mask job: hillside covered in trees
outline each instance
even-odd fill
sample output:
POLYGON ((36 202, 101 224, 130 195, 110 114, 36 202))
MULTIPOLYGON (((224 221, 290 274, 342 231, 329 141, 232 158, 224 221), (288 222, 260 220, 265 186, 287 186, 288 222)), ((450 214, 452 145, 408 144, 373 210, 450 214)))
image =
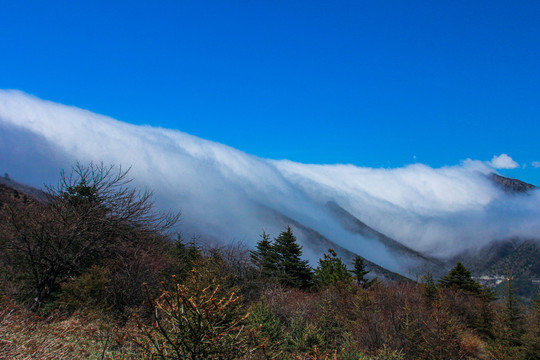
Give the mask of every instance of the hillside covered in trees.
POLYGON ((38 196, 0 184, 0 358, 72 359, 77 358, 112 359, 540 359, 540 301, 524 306, 517 297, 511 275, 506 279, 504 296, 497 298, 473 279, 473 275, 461 262, 439 280, 427 273, 419 283, 408 281, 383 282, 371 277, 364 258, 358 256, 348 264, 331 248, 321 255, 314 269, 304 258, 291 226, 276 234, 263 234, 253 250, 239 243, 225 246, 207 246, 195 239, 184 239, 172 230, 181 218, 179 214, 163 214, 154 210, 151 192, 132 189, 128 172, 119 168, 93 164, 78 164, 68 173, 62 173, 59 182, 38 196))

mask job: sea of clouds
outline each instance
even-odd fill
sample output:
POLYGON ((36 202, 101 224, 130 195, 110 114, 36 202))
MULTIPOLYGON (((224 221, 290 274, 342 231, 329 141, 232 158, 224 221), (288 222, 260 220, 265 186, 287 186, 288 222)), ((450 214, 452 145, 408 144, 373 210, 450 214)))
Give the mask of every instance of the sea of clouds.
MULTIPOLYGON (((391 169, 364 168, 351 165, 316 165, 266 159, 247 154, 225 145, 205 140, 176 130, 133 125, 77 108, 42 100, 16 90, 0 90, 0 171, 9 173, 14 179, 36 186, 57 182, 60 169, 69 169, 77 160, 85 164, 91 161, 130 167, 135 186, 153 189, 157 205, 164 210, 182 210, 180 229, 189 236, 199 234, 226 242, 241 241, 250 246, 255 244, 263 230, 275 236, 283 229, 284 223, 269 215, 268 208, 316 231, 338 244, 392 270, 401 271, 400 261, 389 255, 383 247, 344 230, 340 224, 328 214, 327 201, 334 201, 366 224, 416 250, 435 256, 449 256, 468 249, 475 249, 493 241, 511 237, 540 238, 540 191, 536 190, 528 194, 509 194, 493 184, 487 176, 498 168, 510 168, 518 165, 507 154, 496 156, 489 162, 466 160, 459 165, 435 168, 420 164, 391 169)), ((306 254, 314 259, 322 256, 307 247, 306 254)))

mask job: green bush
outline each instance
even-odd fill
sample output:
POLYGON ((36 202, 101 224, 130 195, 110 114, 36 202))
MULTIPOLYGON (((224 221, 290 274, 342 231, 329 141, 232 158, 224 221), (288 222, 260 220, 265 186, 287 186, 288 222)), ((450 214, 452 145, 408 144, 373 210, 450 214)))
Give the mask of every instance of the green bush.
POLYGON ((291 323, 287 337, 288 350, 292 352, 303 352, 312 350, 316 347, 321 347, 324 343, 324 338, 319 328, 314 324, 302 318, 297 314, 296 314, 291 323))
POLYGON ((267 338, 273 343, 278 343, 282 341, 284 336, 284 330, 283 325, 279 319, 274 315, 268 306, 261 301, 253 305, 250 312, 250 316, 248 319, 248 324, 254 328, 258 328, 263 336, 267 338))
POLYGON ((107 304, 105 293, 107 284, 110 282, 110 272, 108 268, 97 266, 93 266, 78 277, 70 280, 62 285, 61 291, 57 301, 61 308, 69 311, 82 310, 102 310, 106 308, 107 304))

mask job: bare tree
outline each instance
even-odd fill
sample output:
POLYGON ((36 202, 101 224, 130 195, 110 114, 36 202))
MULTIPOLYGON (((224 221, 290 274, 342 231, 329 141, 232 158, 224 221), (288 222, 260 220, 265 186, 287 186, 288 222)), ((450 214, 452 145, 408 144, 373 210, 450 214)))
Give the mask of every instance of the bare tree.
POLYGON ((4 204, 1 211, 0 229, 4 238, 4 250, 10 259, 25 267, 32 284, 31 288, 34 293, 31 308, 36 311, 52 291, 68 278, 77 276, 85 269, 96 263, 102 258, 113 253, 115 244, 128 242, 146 236, 164 236, 177 222, 179 214, 157 213, 153 211, 152 193, 148 191, 139 191, 128 186, 131 180, 128 176, 129 170, 124 170, 120 167, 91 163, 87 166, 77 163, 69 174, 62 172, 59 181, 56 185, 47 187, 48 193, 46 204, 31 202, 27 204, 4 204))

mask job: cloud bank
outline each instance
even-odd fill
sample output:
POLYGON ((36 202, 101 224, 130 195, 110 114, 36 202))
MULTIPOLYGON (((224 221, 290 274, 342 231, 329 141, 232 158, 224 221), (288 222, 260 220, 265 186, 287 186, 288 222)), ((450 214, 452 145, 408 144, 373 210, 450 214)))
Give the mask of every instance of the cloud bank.
MULTIPOLYGON (((418 251, 437 256, 447 256, 484 245, 494 240, 516 236, 531 238, 540 235, 540 191, 522 195, 509 195, 493 184, 486 175, 496 168, 510 168, 518 165, 507 154, 496 156, 487 164, 481 161, 467 160, 458 165, 437 168, 416 164, 394 169, 376 169, 345 165, 314 165, 265 159, 250 155, 224 145, 202 139, 174 130, 145 126, 135 126, 84 110, 39 99, 21 92, 0 90, 0 171, 10 173, 12 177, 34 185, 55 182, 61 168, 69 169, 74 162, 102 161, 108 164, 131 166, 135 185, 154 190, 158 206, 164 209, 182 210, 181 230, 186 234, 200 234, 224 241, 243 241, 253 246, 263 230, 275 235, 282 230, 287 218, 312 229, 345 248, 394 271, 403 271, 403 262, 388 254, 385 248, 346 230, 328 214, 327 202, 333 201, 371 227, 418 251), (272 213, 283 214, 280 221, 272 213)), ((321 256, 310 244, 304 243, 306 253, 315 259, 321 256)))

